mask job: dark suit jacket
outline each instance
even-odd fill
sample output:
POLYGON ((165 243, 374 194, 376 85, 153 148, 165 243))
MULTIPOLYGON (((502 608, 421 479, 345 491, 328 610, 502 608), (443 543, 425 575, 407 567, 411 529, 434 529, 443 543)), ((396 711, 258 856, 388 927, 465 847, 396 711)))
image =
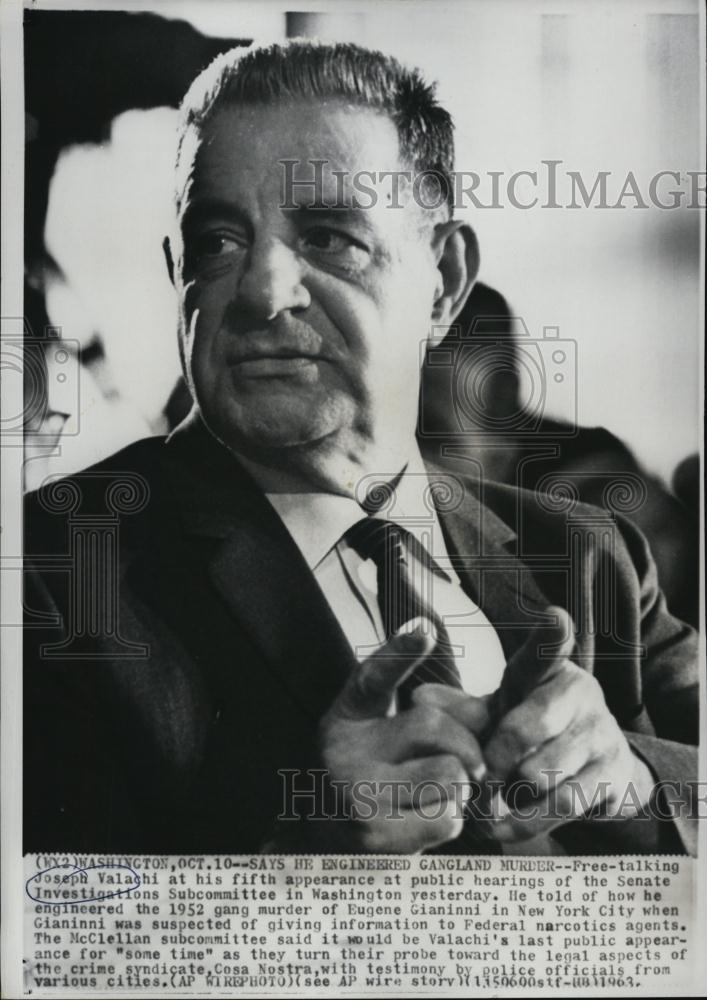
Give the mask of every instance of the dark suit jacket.
MULTIPOLYGON (((188 422, 167 441, 157 437, 136 443, 92 469, 49 486, 28 498, 26 518, 27 624, 25 635, 25 849, 223 853, 256 852, 272 839, 284 801, 279 770, 318 767, 315 736, 318 722, 357 661, 313 576, 279 517, 231 455, 196 421, 188 422)), ((495 626, 508 656, 519 647, 552 602, 569 608, 577 626, 577 662, 598 675, 610 707, 658 779, 695 778, 697 691, 695 635, 667 613, 647 547, 636 529, 596 509, 580 505, 568 515, 547 498, 503 486, 467 482, 439 507, 440 521, 462 582, 495 626)), ((563 828, 566 850, 617 850, 612 837, 627 824, 603 822, 601 835, 581 822, 563 828)), ((684 849, 672 824, 664 849, 684 849)), ((640 833, 629 846, 640 850, 640 833)))

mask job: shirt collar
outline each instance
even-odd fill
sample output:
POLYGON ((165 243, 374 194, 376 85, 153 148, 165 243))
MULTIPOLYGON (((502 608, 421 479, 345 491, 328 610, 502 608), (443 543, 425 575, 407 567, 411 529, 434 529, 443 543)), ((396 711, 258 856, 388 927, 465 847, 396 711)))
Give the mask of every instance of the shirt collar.
MULTIPOLYGON (((367 515, 354 498, 322 492, 298 493, 265 492, 266 497, 279 515, 298 546, 310 569, 315 570, 349 528, 367 515)), ((448 553, 432 498, 429 479, 419 450, 415 449, 400 479, 396 484, 394 498, 378 515, 400 524, 414 535, 441 564, 445 573, 455 582, 459 579, 447 563, 448 553)))

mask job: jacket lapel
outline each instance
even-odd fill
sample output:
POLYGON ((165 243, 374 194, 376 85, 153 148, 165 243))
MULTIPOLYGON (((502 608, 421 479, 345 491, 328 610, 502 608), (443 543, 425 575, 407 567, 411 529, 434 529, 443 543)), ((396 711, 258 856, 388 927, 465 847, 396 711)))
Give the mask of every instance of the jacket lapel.
POLYGON ((511 547, 517 537, 515 531, 481 501, 481 484, 428 462, 427 469, 431 484, 440 483, 440 490, 432 489, 432 496, 456 497, 448 509, 439 503, 437 510, 452 564, 469 596, 477 603, 497 631, 507 659, 523 645, 532 627, 553 620, 545 611, 550 603, 539 587, 531 571, 513 552, 511 547))
POLYGON ((253 640, 261 649, 270 668, 275 671, 293 699, 305 713, 318 720, 331 703, 357 662, 337 622, 312 573, 286 531, 271 533, 262 526, 246 525, 236 528, 211 559, 209 571, 213 585, 253 640))
POLYGON ((212 585, 242 627, 263 654, 264 662, 278 677, 285 689, 304 713, 317 721, 333 700, 357 661, 317 582, 282 521, 250 477, 224 447, 215 441, 199 421, 189 418, 169 439, 170 466, 184 528, 188 534, 218 540, 211 543, 208 570, 212 585))

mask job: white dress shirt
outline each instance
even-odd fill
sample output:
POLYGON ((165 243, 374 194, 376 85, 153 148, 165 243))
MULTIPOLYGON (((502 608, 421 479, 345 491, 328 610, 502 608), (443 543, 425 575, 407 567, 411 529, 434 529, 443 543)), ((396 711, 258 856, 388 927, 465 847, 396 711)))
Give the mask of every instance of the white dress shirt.
MULTIPOLYGON (((367 514, 353 498, 322 492, 300 493, 267 492, 266 496, 287 527, 330 605, 359 661, 364 660, 383 644, 386 637, 377 597, 377 569, 372 559, 363 560, 342 536, 367 514)), ((416 584, 425 588, 425 596, 443 621, 448 632, 463 687, 468 693, 478 696, 490 693, 498 687, 505 665, 505 658, 497 633, 481 610, 464 591, 450 561, 436 512, 429 499, 429 479, 418 451, 396 485, 392 506, 387 506, 380 516, 397 523, 414 535, 431 555, 445 576, 429 572, 414 558, 410 560, 416 584)))

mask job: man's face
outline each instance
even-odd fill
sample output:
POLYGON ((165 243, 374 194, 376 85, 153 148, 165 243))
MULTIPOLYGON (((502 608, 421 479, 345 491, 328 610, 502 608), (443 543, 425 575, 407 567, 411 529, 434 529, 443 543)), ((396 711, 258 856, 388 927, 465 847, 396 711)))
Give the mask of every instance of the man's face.
MULTIPOLYGON (((180 221, 183 244, 176 262, 181 311, 181 336, 187 376, 207 425, 224 443, 257 459, 266 450, 326 446, 357 461, 367 452, 413 437, 417 413, 421 345, 427 337, 439 276, 432 245, 432 228, 419 207, 402 195, 403 208, 388 208, 389 183, 377 186, 378 200, 374 207, 354 207, 353 177, 360 171, 401 171, 397 131, 390 119, 367 109, 349 108, 340 103, 303 102, 280 106, 261 105, 220 110, 202 133, 185 190, 180 221), (294 180, 313 180, 312 160, 325 160, 322 190, 295 186, 283 208, 283 160, 295 160, 294 180), (328 205, 343 202, 349 208, 328 210, 310 206, 319 195, 328 205)), ((359 192, 360 206, 367 206, 371 199, 359 192)))

